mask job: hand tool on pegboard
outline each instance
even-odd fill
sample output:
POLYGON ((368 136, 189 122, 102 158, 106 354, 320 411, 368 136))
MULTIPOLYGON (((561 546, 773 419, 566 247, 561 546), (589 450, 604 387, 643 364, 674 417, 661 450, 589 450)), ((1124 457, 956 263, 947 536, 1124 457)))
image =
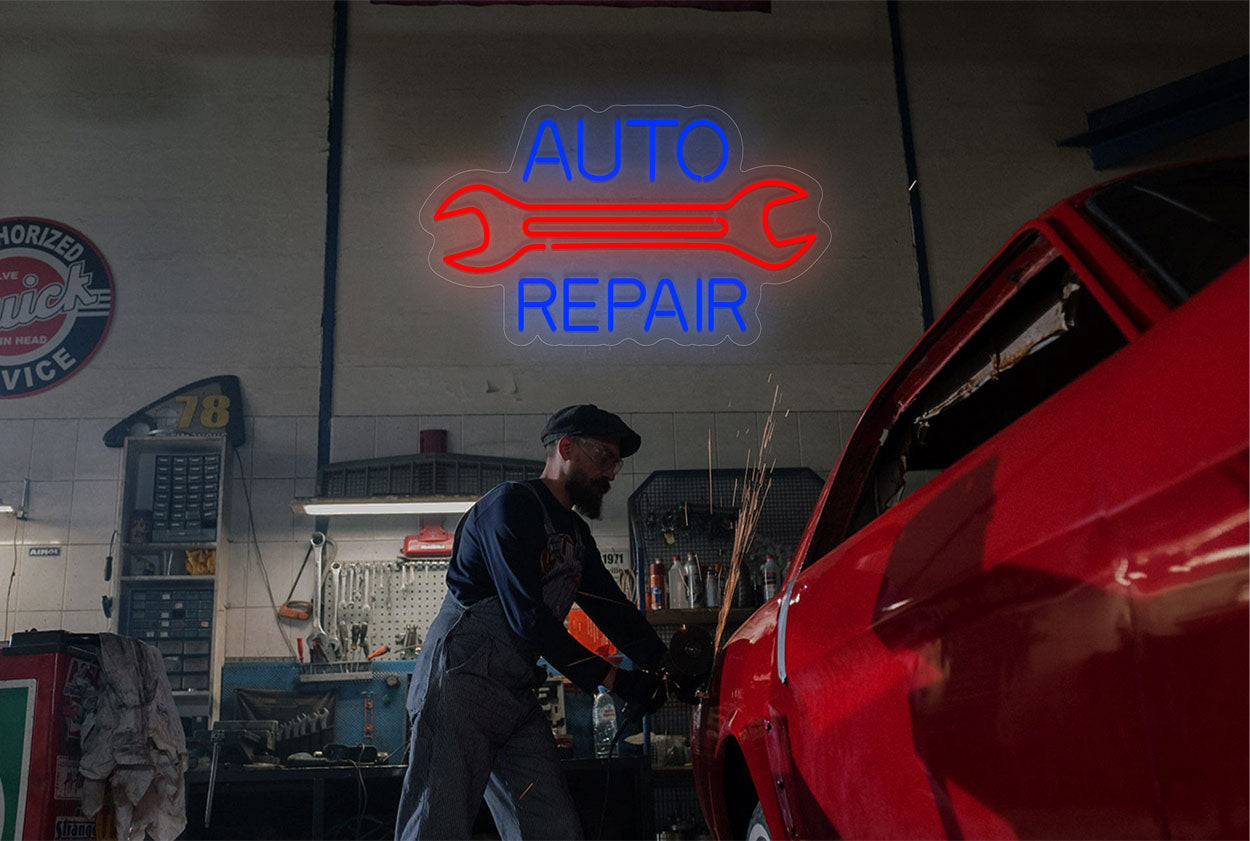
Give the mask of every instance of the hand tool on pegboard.
MULTIPOLYGON (((292 597, 300 579, 314 550, 318 547, 317 539, 318 535, 324 541, 324 535, 315 532, 286 598, 278 610, 279 617, 294 621, 307 621, 313 613, 314 605, 313 601, 293 601, 292 597)), ((319 582, 320 578, 319 574, 315 576, 319 582)))

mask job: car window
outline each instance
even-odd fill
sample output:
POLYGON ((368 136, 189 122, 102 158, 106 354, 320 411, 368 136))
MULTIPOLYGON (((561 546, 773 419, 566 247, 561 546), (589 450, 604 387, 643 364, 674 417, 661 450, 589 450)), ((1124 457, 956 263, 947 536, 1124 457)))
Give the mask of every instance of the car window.
POLYGON ((1083 209, 1128 259, 1140 266, 1148 280, 1173 303, 1183 302, 1248 254, 1248 184, 1247 157, 1206 162, 1141 174, 1093 192, 1083 209))
POLYGON ((858 498, 848 535, 862 528, 1126 343, 1124 336, 1062 258, 1055 257, 1000 306, 922 388, 883 437, 858 498))

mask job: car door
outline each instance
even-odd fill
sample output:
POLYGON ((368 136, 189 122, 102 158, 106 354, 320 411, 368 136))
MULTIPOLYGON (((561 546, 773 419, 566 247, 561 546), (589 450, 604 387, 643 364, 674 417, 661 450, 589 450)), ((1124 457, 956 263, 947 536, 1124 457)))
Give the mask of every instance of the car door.
POLYGON ((844 837, 1155 837, 1163 833, 1137 690, 1129 595, 1114 579, 1118 537, 1106 519, 1100 446, 1116 409, 1100 399, 1120 373, 1113 365, 1128 340, 1098 283, 1061 256, 1057 239, 1041 225, 1011 244, 913 353, 865 412, 826 503, 847 521, 813 541, 783 603, 774 710, 788 737, 790 767, 782 769, 796 831, 804 833, 803 821, 823 821, 844 837))

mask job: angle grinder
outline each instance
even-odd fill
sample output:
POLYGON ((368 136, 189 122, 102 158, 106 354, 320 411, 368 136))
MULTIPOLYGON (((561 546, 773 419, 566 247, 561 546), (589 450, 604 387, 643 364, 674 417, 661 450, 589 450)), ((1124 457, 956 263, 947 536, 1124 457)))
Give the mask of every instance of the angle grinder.
POLYGON ((621 714, 618 732, 627 724, 640 721, 643 717, 656 711, 670 694, 687 703, 694 704, 698 701, 697 693, 709 677, 714 658, 713 639, 706 629, 699 626, 682 625, 674 634, 669 644, 668 652, 660 669, 664 691, 659 691, 647 702, 626 704, 621 714))

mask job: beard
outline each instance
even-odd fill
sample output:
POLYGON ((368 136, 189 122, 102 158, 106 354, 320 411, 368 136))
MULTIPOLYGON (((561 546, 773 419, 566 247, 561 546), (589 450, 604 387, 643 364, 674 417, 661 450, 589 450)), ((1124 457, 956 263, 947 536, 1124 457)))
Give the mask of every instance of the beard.
POLYGON ((594 480, 589 480, 582 476, 570 477, 565 486, 575 510, 590 519, 598 519, 601 514, 603 496, 610 490, 610 481, 605 478, 594 480))

